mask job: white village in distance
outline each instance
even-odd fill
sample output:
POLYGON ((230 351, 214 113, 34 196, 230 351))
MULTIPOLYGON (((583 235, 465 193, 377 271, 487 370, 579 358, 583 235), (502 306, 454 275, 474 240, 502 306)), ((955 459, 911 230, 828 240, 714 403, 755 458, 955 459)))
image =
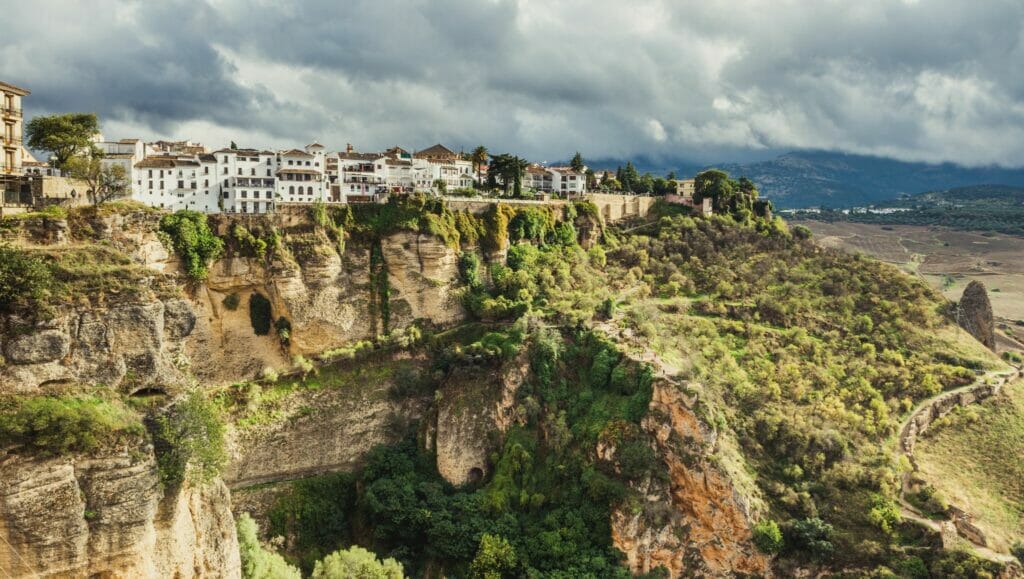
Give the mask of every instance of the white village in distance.
MULTIPOLYGON (((382 152, 359 152, 349 143, 344 151, 332 152, 316 141, 300 149, 274 150, 243 148, 234 145, 212 151, 195 141, 145 141, 137 137, 108 141, 98 132, 87 155, 97 159, 105 182, 92 185, 54 167, 49 161, 38 161, 24 145, 21 99, 31 91, 1 82, 4 147, 0 172, 4 194, 2 212, 8 214, 53 205, 79 205, 114 199, 130 199, 154 208, 172 211, 189 210, 205 213, 270 214, 286 204, 356 204, 385 202, 391 194, 425 193, 433 195, 478 196, 488 183, 488 190, 507 193, 514 188, 540 200, 552 197, 572 199, 593 191, 617 191, 615 175, 608 171, 597 172, 587 169, 578 153, 571 166, 545 166, 510 155, 490 155, 482 145, 468 155, 437 144, 414 152, 395 146, 382 152)), ((711 214, 711 199, 694 200, 694 179, 667 179, 666 201, 687 205, 704 214, 711 214)))

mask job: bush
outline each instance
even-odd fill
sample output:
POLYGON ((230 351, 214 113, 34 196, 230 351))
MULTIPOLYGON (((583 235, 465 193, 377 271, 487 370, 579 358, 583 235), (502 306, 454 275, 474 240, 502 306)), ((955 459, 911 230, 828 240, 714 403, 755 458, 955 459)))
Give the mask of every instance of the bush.
POLYGON ((354 546, 347 549, 338 550, 316 563, 312 576, 315 579, 348 579, 352 578, 367 579, 404 579, 404 574, 402 565, 390 557, 380 561, 375 554, 359 546, 354 546))
POLYGON ((460 256, 459 265, 460 274, 464 282, 471 288, 477 288, 481 286, 480 271, 480 260, 477 254, 472 252, 465 252, 460 256))
POLYGON ((240 304, 240 295, 233 293, 226 296, 222 301, 222 303, 226 309, 233 311, 237 309, 240 304))
POLYGON ((753 540, 756 546, 763 552, 771 554, 778 553, 781 549, 783 545, 783 539, 781 531, 775 521, 767 519, 757 523, 753 529, 753 540))
POLYGON ((257 293, 252 293, 249 301, 250 321, 255 334, 260 336, 269 334, 272 321, 272 312, 271 305, 268 299, 261 294, 257 293))
POLYGON ((258 526, 248 513, 242 513, 236 522, 243 579, 301 579, 301 575, 298 569, 290 565, 278 554, 263 548, 258 539, 258 526))
POLYGON ((152 419, 153 436, 161 482, 168 487, 176 485, 187 479, 201 483, 208 482, 218 475, 227 460, 227 456, 224 438, 225 427, 217 406, 198 390, 194 390, 167 410, 164 414, 156 416, 152 419))
POLYGON ((805 240, 811 238, 813 234, 810 229, 805 226, 801 225, 795 225, 792 229, 792 235, 797 239, 805 240))
POLYGON ((471 576, 475 578, 490 579, 500 579, 504 577, 513 575, 516 567, 516 557, 514 547, 503 537, 486 533, 481 536, 478 551, 470 566, 471 576))
POLYGON ((185 263, 186 273, 195 282, 204 281, 208 275, 208 263, 223 254, 224 242, 210 230, 205 214, 193 211, 183 210, 162 218, 159 225, 163 241, 174 250, 185 263))
POLYGON ((1015 557, 1024 565, 1024 542, 1018 541, 1013 544, 1010 550, 1011 554, 1015 557))
POLYGON ((73 397, 39 396, 30 398, 10 397, 0 400, 0 447, 15 444, 23 445, 27 450, 49 456, 78 452, 91 452, 103 445, 115 443, 127 437, 141 436, 145 431, 139 417, 118 401, 93 396, 73 397))
POLYGON ((913 579, 925 579, 929 577, 929 573, 926 564, 918 557, 914 556, 910 556, 899 561, 895 566, 900 576, 913 579))
POLYGON ((284 346, 288 346, 290 342, 290 338, 292 327, 290 321, 281 315, 276 321, 274 325, 279 338, 281 342, 284 346))
POLYGON ((53 280, 50 270, 44 261, 8 245, 0 245, 0 311, 7 312, 20 307, 25 307, 42 300, 49 294, 49 288, 53 285, 53 280))
POLYGON ((787 538, 786 543, 798 550, 806 553, 816 560, 822 560, 831 557, 834 550, 834 546, 831 541, 833 530, 833 526, 817 518, 809 518, 796 521, 791 528, 791 536, 787 538))

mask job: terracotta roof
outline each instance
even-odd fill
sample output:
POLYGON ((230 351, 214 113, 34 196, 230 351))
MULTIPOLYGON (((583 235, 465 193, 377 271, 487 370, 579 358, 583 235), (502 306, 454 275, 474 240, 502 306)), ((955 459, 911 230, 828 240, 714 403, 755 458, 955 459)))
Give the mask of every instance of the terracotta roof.
POLYGON ((175 159, 168 157, 147 157, 135 165, 136 168, 160 168, 175 167, 175 159))
POLYGON ((273 154, 273 152, 269 151, 261 151, 254 149, 239 149, 223 148, 218 150, 214 151, 214 153, 232 153, 245 156, 273 154))
POLYGON ((216 162, 216 156, 212 154, 200 154, 199 157, 200 161, 207 162, 216 162))
POLYGON ((136 143, 140 141, 140 139, 134 138, 131 138, 127 139, 122 139, 118 141, 118 143, 123 144, 132 144, 136 143))
POLYGON ((338 153, 338 158, 344 160, 374 161, 381 158, 383 154, 377 153, 354 153, 338 153))
POLYGON ((299 149, 292 149, 287 151, 280 153, 281 156, 302 157, 307 157, 311 158, 315 156, 299 149))
POLYGON ((307 148, 315 148, 324 149, 325 147, 317 142, 315 140, 314 142, 308 145, 307 144, 307 148))
POLYGON ((435 145, 422 150, 415 153, 414 157, 423 158, 457 158, 458 156, 455 152, 440 144, 435 144, 435 145))
POLYGON ((412 162, 407 160, 387 159, 385 164, 392 166, 411 166, 412 162))
POLYGON ((21 88, 4 82, 0 82, 0 88, 5 92, 10 92, 16 94, 20 96, 26 96, 32 93, 27 89, 21 88))

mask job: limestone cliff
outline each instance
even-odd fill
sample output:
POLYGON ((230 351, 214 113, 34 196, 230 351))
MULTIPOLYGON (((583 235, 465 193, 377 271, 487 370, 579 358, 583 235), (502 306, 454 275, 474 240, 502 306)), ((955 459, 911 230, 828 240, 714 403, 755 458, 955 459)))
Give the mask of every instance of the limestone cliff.
POLYGON ((0 460, 0 567, 13 577, 80 577, 145 578, 240 577, 237 539, 227 489, 219 480, 205 487, 188 487, 171 491, 161 490, 151 449, 119 449, 88 456, 44 459, 10 455, 0 460))
MULTIPOLYGON (((652 476, 636 485, 644 499, 638 510, 622 508, 613 514, 612 529, 614 545, 626 554, 629 567, 635 572, 647 572, 660 566, 666 568, 672 577, 715 577, 745 575, 771 575, 770 562, 752 543, 752 523, 746 499, 737 492, 734 482, 716 461, 717 434, 694 413, 696 396, 687 394, 674 382, 663 378, 655 380, 652 401, 641 426, 650 437, 668 476, 666 481, 652 476)), ((614 456, 614 449, 599 449, 608 457, 614 456)))
POLYGON ((972 280, 967 286, 958 305, 957 318, 959 324, 979 341, 991 350, 995 351, 995 327, 992 308, 985 285, 977 280, 972 280))
MULTIPOLYGON (((266 259, 231 251, 211 264, 209 278, 203 285, 191 285, 181 272, 180 262, 163 247, 157 234, 159 215, 149 211, 99 216, 76 216, 72 223, 4 231, 3 238, 35 247, 52 248, 59 260, 70 230, 79 244, 69 250, 89 252, 91 247, 115 250, 132 261, 131 295, 84 296, 77 302, 62 305, 50 316, 35 319, 27 315, 0 315, 0 347, 4 362, 0 368, 0 391, 34 392, 57 383, 103 383, 129 393, 145 388, 174 389, 190 375, 207 384, 221 384, 254 377, 267 368, 287 370, 294 355, 308 356, 379 335, 384 330, 379 313, 371 306, 370 247, 352 243, 340 255, 335 243, 305 220, 290 216, 215 217, 215 229, 225 237, 237 220, 252 227, 281 227, 284 250, 266 259), (249 318, 248 300, 257 292, 271 301, 273 319, 284 318, 292 325, 287 345, 274 333, 256 336, 249 318), (225 297, 236 295, 238 306, 227 308, 225 297)), ((458 282, 457 253, 433 236, 401 231, 379 240, 390 297, 389 329, 402 329, 417 320, 446 326, 465 316, 454 292, 458 282)))
POLYGON ((440 398, 436 404, 436 419, 426 439, 427 446, 436 452, 438 472, 453 485, 460 485, 478 482, 490 474, 490 454, 500 448, 500 435, 506 432, 516 419, 514 407, 517 391, 527 376, 529 365, 524 353, 494 370, 485 370, 473 367, 459 368, 448 378, 440 391, 440 398))

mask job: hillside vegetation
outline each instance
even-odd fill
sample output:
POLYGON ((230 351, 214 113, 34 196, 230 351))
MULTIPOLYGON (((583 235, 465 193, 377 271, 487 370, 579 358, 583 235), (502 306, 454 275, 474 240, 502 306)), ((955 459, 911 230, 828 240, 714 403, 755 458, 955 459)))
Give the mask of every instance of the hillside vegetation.
MULTIPOLYGON (((658 206, 658 220, 627 233, 601 223, 595 206, 584 202, 560 208, 495 206, 482 215, 453 211, 438 199, 397 198, 385 205, 343 209, 311 208, 309 230, 283 236, 271 227, 233 225, 222 237, 193 213, 162 218, 165 243, 184 260, 189 284, 200 284, 217 254, 301 261, 302 251, 346 251, 347 242, 368 246, 368 300, 382 331, 379 339, 323 354, 320 365, 298 356, 293 374, 232 386, 212 396, 201 387, 169 407, 132 401, 100 387, 101 394, 53 393, 42 403, 11 395, 0 403, 0 440, 27 453, 89 452, 90 441, 64 440, 79 422, 95 429, 96 441, 144 437, 155 445, 163 484, 210 480, 224 464, 224 424, 243 432, 317 413, 303 398, 322 391, 355 393, 371 382, 394 378, 393 399, 433 399, 435 411, 450 380, 483 385, 515 364, 524 368, 504 429, 488 434, 495 450, 487 459, 487 476, 456 488, 441 478, 426 424, 394 424, 406 440, 374 449, 358 469, 286 483, 261 524, 268 537, 283 537, 283 561, 255 545, 253 524, 242 522, 247 566, 291 573, 366 563, 419 576, 612 577, 630 574, 611 532, 613 512, 641 513, 644 488, 669 482, 672 474, 646 429, 669 418, 650 411, 655 375, 671 376, 711 443, 707 454, 682 457, 696 466, 707 460, 730 477, 731 489, 749 509, 755 543, 785 576, 799 568, 857 569, 876 574, 985 576, 993 567, 969 555, 945 553, 900 517, 895 498, 901 468, 893 441, 899 421, 923 398, 972 382, 978 374, 1001 365, 997 358, 952 329, 949 303, 921 282, 879 262, 819 247, 806 229, 772 217, 750 181, 733 181, 722 173, 710 195, 722 215, 696 219, 685 208, 658 206), (473 322, 451 332, 418 324, 400 332, 389 325, 390 282, 380 238, 396 231, 414 231, 438 237, 459 256, 460 298, 473 322), (37 423, 59 439, 33 448, 37 423)), ((18 280, 17 271, 33 272, 31 287, 1 284, 0 304, 15 312, 49 300, 59 278, 106 293, 97 263, 81 260, 97 276, 73 277, 74 266, 39 251, 13 248, 0 280, 18 280)), ((253 318, 254 332, 276 330, 285 349, 293 328, 266 314, 253 318)), ((126 276, 137 266, 111 259, 126 276)))
POLYGON ((992 547, 1006 553, 1014 542, 1024 540, 1024 460, 1020 459, 1024 441, 1024 382, 1019 381, 1006 387, 1004 393, 979 405, 959 410, 934 425, 916 445, 915 454, 924 480, 948 502, 975 515, 975 523, 984 530, 992 547))

